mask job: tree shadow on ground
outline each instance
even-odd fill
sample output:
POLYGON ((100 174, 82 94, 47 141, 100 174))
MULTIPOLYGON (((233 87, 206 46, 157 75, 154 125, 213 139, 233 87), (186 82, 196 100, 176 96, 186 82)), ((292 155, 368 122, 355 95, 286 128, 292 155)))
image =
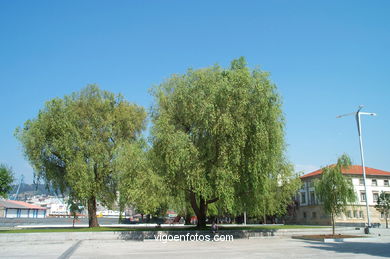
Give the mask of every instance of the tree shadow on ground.
POLYGON ((327 243, 316 241, 303 241, 311 245, 305 246, 308 248, 321 249, 321 250, 332 251, 339 253, 352 253, 358 255, 366 255, 382 257, 389 258, 390 254, 390 244, 387 242, 381 242, 379 243, 374 241, 368 242, 341 242, 327 243))
POLYGON ((117 238, 121 240, 135 240, 139 241, 150 240, 152 239, 156 240, 156 236, 161 235, 179 236, 196 235, 200 235, 212 237, 216 234, 220 236, 231 236, 235 239, 246 239, 260 237, 268 237, 275 236, 276 231, 278 230, 272 229, 268 230, 219 230, 215 233, 209 230, 178 230, 174 231, 170 230, 161 230, 139 231, 125 231, 115 232, 118 236, 117 238))

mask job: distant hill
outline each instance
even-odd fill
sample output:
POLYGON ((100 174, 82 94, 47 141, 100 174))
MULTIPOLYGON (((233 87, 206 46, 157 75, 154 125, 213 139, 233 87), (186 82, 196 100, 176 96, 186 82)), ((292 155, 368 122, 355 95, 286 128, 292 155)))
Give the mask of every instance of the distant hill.
MULTIPOLYGON (((26 196, 43 195, 55 195, 55 192, 51 190, 47 190, 45 185, 43 184, 25 184, 23 182, 20 188, 18 196, 20 200, 23 200, 26 196)), ((11 197, 16 194, 18 186, 20 186, 17 184, 12 186, 12 190, 9 194, 9 197, 11 197)))

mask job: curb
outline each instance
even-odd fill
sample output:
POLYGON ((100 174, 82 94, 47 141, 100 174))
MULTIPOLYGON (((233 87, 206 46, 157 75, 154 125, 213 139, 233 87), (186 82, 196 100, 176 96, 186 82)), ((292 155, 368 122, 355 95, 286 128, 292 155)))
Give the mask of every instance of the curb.
POLYGON ((327 243, 347 242, 352 242, 369 241, 378 240, 378 237, 374 236, 363 236, 339 238, 313 238, 301 236, 292 236, 291 238, 293 239, 309 241, 315 241, 327 243))

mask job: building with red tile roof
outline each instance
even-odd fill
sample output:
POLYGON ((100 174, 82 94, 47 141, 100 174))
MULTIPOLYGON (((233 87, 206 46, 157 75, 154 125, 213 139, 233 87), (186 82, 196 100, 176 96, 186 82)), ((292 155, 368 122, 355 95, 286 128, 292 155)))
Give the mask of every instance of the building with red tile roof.
MULTIPOLYGON (((342 169, 342 173, 346 175, 362 175, 362 166, 358 165, 353 165, 343 170, 342 169)), ((365 167, 366 175, 367 176, 390 176, 390 172, 372 168, 368 167, 365 167)), ((304 175, 299 178, 304 179, 310 177, 317 176, 321 174, 322 174, 322 169, 318 169, 318 170, 312 172, 304 175)), ((335 165, 330 165, 333 166, 335 165)))
MULTIPOLYGON (((336 224, 341 225, 355 225, 364 226, 365 222, 367 222, 367 215, 365 206, 367 198, 369 209, 370 217, 372 223, 377 223, 382 224, 385 222, 384 215, 378 212, 375 208, 376 202, 380 193, 383 192, 390 192, 390 172, 369 167, 365 167, 366 175, 367 194, 364 188, 362 166, 358 165, 353 165, 342 170, 343 175, 350 178, 354 187, 357 201, 348 208, 346 212, 336 218, 336 224)), ((298 205, 293 216, 292 222, 303 224, 311 224, 330 225, 330 219, 329 215, 326 215, 322 209, 321 202, 317 200, 314 184, 316 180, 320 178, 323 170, 319 169, 301 176, 302 186, 297 195, 296 200, 298 205)), ((331 167, 336 165, 330 165, 331 167)))
POLYGON ((42 218, 46 217, 46 208, 31 204, 22 201, 8 200, 0 200, 0 217, 11 218, 42 218))

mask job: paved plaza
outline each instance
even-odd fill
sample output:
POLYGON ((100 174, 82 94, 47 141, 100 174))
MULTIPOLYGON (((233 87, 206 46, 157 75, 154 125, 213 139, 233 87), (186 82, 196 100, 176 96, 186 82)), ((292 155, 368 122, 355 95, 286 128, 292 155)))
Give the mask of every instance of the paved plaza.
POLYGON ((365 239, 360 241, 327 243, 314 241, 309 241, 293 239, 289 237, 278 237, 251 239, 238 239, 231 242, 171 242, 165 243, 153 241, 97 240, 41 241, 4 242, 0 243, 0 257, 3 258, 287 258, 386 258, 390 257, 390 236, 381 236, 369 240, 365 239))

